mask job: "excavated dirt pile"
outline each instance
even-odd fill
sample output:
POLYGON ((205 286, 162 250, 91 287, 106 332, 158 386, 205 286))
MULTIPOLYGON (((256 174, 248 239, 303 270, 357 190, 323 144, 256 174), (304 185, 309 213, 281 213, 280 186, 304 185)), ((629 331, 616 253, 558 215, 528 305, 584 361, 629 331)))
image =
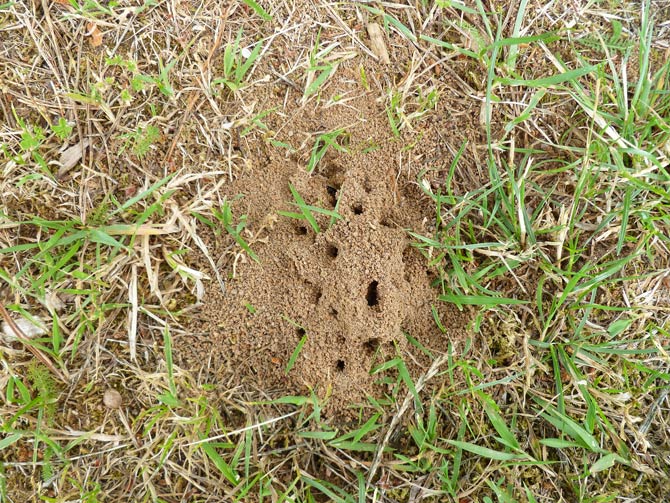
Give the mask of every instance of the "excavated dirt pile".
MULTIPOLYGON (((430 236, 435 226, 435 205, 418 187, 417 174, 426 166, 428 154, 420 148, 410 149, 392 135, 383 103, 376 101, 372 93, 362 91, 354 69, 340 69, 337 90, 351 100, 326 108, 314 105, 300 106, 300 93, 291 93, 292 103, 271 127, 288 143, 313 145, 319 135, 341 129, 337 140, 342 149, 329 148, 312 173, 306 171, 311 148, 300 149, 301 154, 287 154, 285 149, 249 142, 240 151, 245 161, 223 190, 230 201, 235 197, 234 215, 247 214, 248 239, 260 263, 245 256, 235 259, 229 254, 221 267, 227 277, 225 294, 212 282, 198 322, 191 329, 196 336, 180 347, 189 364, 206 365, 212 379, 232 385, 250 381, 273 395, 309 393, 310 388, 320 396, 329 396, 326 411, 340 416, 349 404, 364 403, 367 396, 383 397, 388 388, 374 382, 380 377, 369 373, 373 366, 400 354, 416 378, 431 361, 408 340, 407 334, 431 351, 445 351, 449 342, 463 338, 470 316, 436 300, 438 291, 430 285, 435 278, 425 259, 412 245, 407 229, 430 236), (321 232, 316 232, 308 222, 278 214, 282 211, 301 213, 290 190, 291 184, 308 205, 338 212, 341 219, 313 212, 321 232), (448 331, 444 334, 434 321, 431 306, 435 307, 448 331), (300 342, 305 341, 292 368, 285 372, 300 342)), ((436 134, 425 134, 432 142, 436 134)))

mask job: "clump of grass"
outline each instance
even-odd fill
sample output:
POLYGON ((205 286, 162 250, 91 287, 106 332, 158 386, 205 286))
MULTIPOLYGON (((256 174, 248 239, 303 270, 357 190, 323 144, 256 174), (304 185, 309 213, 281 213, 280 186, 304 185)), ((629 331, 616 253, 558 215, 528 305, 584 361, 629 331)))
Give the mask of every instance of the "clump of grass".
POLYGON ((247 226, 247 215, 242 215, 237 219, 233 213, 232 201, 225 199, 218 209, 214 208, 211 210, 216 222, 197 212, 193 212, 193 215, 200 221, 204 223, 213 230, 216 235, 220 235, 222 230, 232 237, 237 244, 255 261, 260 263, 258 256, 251 248, 248 242, 244 239, 243 234, 247 226))
POLYGON ((389 103, 386 108, 386 112, 393 135, 399 137, 402 129, 410 129, 412 123, 418 120, 436 107, 439 97, 436 88, 429 89, 426 93, 419 86, 415 93, 411 94, 396 90, 390 93, 389 103))
POLYGON ((223 85, 233 92, 240 90, 243 86, 250 70, 258 58, 263 47, 262 43, 257 43, 251 51, 241 45, 243 32, 241 28, 237 34, 236 38, 225 46, 223 60, 223 76, 217 78, 212 81, 212 86, 223 85))
POLYGON ((336 130, 318 135, 314 143, 307 166, 307 171, 312 174, 329 149, 332 149, 339 152, 347 152, 348 135, 344 129, 336 129, 336 130))
POLYGON ((310 96, 318 92, 321 87, 336 69, 336 64, 325 59, 335 46, 329 46, 319 52, 321 32, 319 28, 314 45, 309 57, 309 66, 307 72, 307 83, 303 95, 303 101, 310 96))
MULTIPOLYGON (((627 64, 625 55, 618 70, 609 45, 602 43, 607 65, 590 65, 576 52, 577 66, 570 69, 549 48, 550 38, 516 37, 504 40, 496 28, 501 20, 480 10, 483 41, 488 39, 486 53, 467 54, 482 61, 489 73, 484 107, 488 140, 489 185, 459 195, 453 186, 464 145, 454 157, 444 185, 435 191, 422 173, 418 182, 436 205, 435 234, 428 236, 412 233, 416 245, 439 271, 442 300, 459 305, 474 304, 482 308, 473 328, 493 337, 499 329, 491 316, 509 320, 510 331, 525 340, 527 372, 546 374, 553 387, 551 400, 529 376, 519 389, 534 402, 530 409, 541 419, 536 426, 546 431, 538 444, 551 448, 575 464, 574 472, 597 474, 631 469, 637 459, 632 450, 617 439, 615 421, 607 410, 619 409, 624 404, 613 397, 628 397, 634 390, 616 377, 620 366, 646 366, 639 360, 633 365, 631 352, 640 341, 631 330, 631 313, 639 311, 617 298, 615 292, 656 276, 658 271, 642 272, 639 267, 641 256, 655 262, 659 252, 646 237, 659 232, 649 211, 663 220, 670 200, 657 183, 665 184, 665 154, 660 145, 667 140, 667 128, 658 115, 649 116, 648 102, 664 108, 665 66, 647 79, 651 57, 649 3, 641 16, 639 45, 640 77, 629 94, 621 74, 627 64), (551 174, 571 180, 570 198, 561 197, 545 182, 541 150, 515 148, 514 134, 543 107, 556 88, 569 95, 583 112, 582 124, 588 131, 587 147, 570 149, 580 154, 577 161, 543 159, 558 167, 551 174), (493 140, 491 119, 506 86, 527 89, 529 98, 504 130, 513 139, 506 143, 493 140), (536 43, 554 63, 557 74, 527 77, 514 68, 520 44, 536 43), (517 326, 528 314, 533 318, 531 339, 517 326), (607 251, 592 254, 597 242, 607 251), (497 287, 514 294, 506 297, 497 287), (503 53, 503 46, 517 49, 503 53), (651 121, 655 134, 645 126, 651 121)), ((503 415, 491 416, 489 404, 484 408, 498 434, 495 440, 505 446, 503 452, 486 441, 487 447, 452 439, 448 443, 478 457, 501 461, 520 470, 521 444, 502 423, 503 415)), ((505 476, 487 478, 486 483, 500 501, 512 501, 523 493, 505 476)), ((531 446, 522 451, 551 474, 548 459, 531 446)), ((583 479, 569 483, 575 493, 585 498, 593 488, 583 479)), ((534 493, 525 488, 526 497, 534 493)))
POLYGON ((258 256, 251 249, 249 245, 242 236, 243 231, 247 225, 247 215, 242 215, 235 225, 232 211, 232 207, 230 201, 224 201, 220 209, 212 211, 214 215, 223 226, 226 231, 245 252, 256 262, 260 262, 258 256))
POLYGON ((315 214, 320 214, 331 217, 330 220, 329 227, 333 225, 336 220, 342 219, 342 216, 337 212, 337 208, 339 205, 339 199, 334 210, 329 210, 315 206, 309 205, 305 202, 303 198, 293 185, 289 183, 289 188, 294 198, 295 202, 292 204, 302 211, 300 213, 294 212, 280 211, 276 212, 280 215, 299 220, 304 220, 308 223, 315 233, 321 233, 322 230, 316 219, 315 214))

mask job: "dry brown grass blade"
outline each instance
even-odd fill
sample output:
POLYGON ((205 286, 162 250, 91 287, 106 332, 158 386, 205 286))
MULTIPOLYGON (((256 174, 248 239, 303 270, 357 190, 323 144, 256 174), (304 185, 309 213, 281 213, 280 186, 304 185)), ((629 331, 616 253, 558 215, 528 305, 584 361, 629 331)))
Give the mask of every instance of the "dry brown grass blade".
MULTIPOLYGON (((177 128, 175 132, 173 140, 165 156, 165 160, 166 162, 170 161, 184 125, 188 119, 194 107, 197 98, 200 94, 193 92, 190 97, 186 108, 180 120, 177 128)), ((206 75, 208 69, 211 63, 213 57, 219 46, 221 46, 223 30, 219 30, 216 38, 201 69, 202 75, 206 75)), ((222 25, 223 27, 228 19, 231 8, 235 4, 230 4, 221 17, 222 25)))
POLYGON ((128 287, 128 291, 130 308, 128 312, 128 337, 130 357, 131 361, 136 361, 137 355, 137 337, 138 315, 138 286, 137 265, 133 264, 131 270, 131 278, 128 287))
POLYGON ((29 339, 25 335, 15 322, 6 309, 3 304, 0 303, 0 312, 8 325, 14 332, 18 340, 22 342, 33 355, 39 360, 57 377, 64 383, 68 384, 68 380, 40 350, 32 346, 29 339))

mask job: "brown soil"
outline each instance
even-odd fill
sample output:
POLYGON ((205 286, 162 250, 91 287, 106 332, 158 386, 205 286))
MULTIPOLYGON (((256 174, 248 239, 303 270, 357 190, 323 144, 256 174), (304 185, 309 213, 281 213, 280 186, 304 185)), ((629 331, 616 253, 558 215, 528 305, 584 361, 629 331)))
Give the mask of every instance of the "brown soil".
MULTIPOLYGON (((412 150, 403 149, 425 136, 433 146, 441 121, 435 121, 425 132, 400 139, 393 138, 383 104, 374 100, 378 93, 366 92, 358 82, 356 61, 339 69, 333 88, 352 99, 325 109, 314 105, 300 106, 300 94, 292 91, 285 116, 272 125, 280 137, 295 145, 308 139, 302 155, 283 156, 282 149, 258 147, 245 152, 245 165, 225 189, 226 197, 244 196, 235 202, 235 215, 248 214, 248 227, 257 238, 251 246, 261 259, 259 264, 243 256, 233 267, 229 260, 222 273, 230 275, 224 294, 217 286, 210 288, 199 321, 190 328, 201 336, 180 346, 189 365, 199 363, 215 370, 212 379, 253 380, 264 390, 274 389, 278 395, 306 393, 312 388, 320 396, 330 396, 325 411, 340 417, 348 405, 364 402, 367 396, 381 397, 388 389, 374 383, 378 376, 369 375, 372 367, 400 353, 416 377, 427 363, 425 356, 407 341, 406 333, 432 351, 445 351, 449 342, 464 338, 470 315, 436 301, 437 293, 427 259, 411 246, 407 228, 429 237, 434 229, 434 203, 418 189, 417 174, 435 161, 433 152, 424 152, 419 144, 412 150), (278 211, 300 211, 290 204, 289 183, 293 185, 308 204, 332 210, 338 201, 342 219, 330 226, 330 216, 316 216, 322 232, 316 234, 307 222, 278 215, 278 211), (346 129, 346 152, 329 151, 311 174, 305 169, 315 136, 340 128, 346 129), (307 338, 290 373, 285 369, 303 335, 307 338), (442 333, 433 319, 431 304, 437 308, 448 333, 442 333)), ((468 132, 460 129, 447 144, 459 146, 468 132)), ((270 97, 263 108, 281 105, 270 97)))

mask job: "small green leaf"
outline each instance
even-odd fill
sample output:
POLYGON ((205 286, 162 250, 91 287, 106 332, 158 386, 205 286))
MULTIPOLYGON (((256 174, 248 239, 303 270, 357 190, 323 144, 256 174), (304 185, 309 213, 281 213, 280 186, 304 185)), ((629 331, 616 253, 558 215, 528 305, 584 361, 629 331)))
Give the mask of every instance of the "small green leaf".
POLYGON ((252 0, 242 0, 246 5, 256 12, 256 14, 260 16, 263 20, 268 21, 272 20, 272 16, 269 15, 256 1, 252 0))
POLYGON ((237 485, 239 481, 239 477, 230 466, 218 453, 214 445, 208 442, 207 442, 200 445, 201 448, 207 455, 216 467, 233 486, 237 485))
POLYGON ((158 400, 165 405, 169 406, 170 407, 179 407, 181 404, 179 400, 170 392, 166 392, 158 396, 158 400))
POLYGON ((13 444, 23 437, 23 434, 19 433, 13 433, 0 440, 0 451, 1 451, 6 448, 13 444))
POLYGON ((305 89, 304 93, 304 97, 307 97, 315 93, 321 86, 325 82, 332 72, 334 68, 333 66, 318 66, 311 69, 311 71, 318 71, 320 72, 314 79, 309 86, 305 89))
POLYGON ((158 181, 146 190, 128 200, 121 206, 112 212, 109 216, 113 216, 125 210, 134 205, 134 204, 150 195, 158 189, 169 182, 177 173, 173 173, 158 181))
POLYGON ((125 245, 113 237, 98 229, 92 229, 89 234, 89 238, 91 241, 103 244, 108 245, 115 248, 128 249, 125 245))
POLYGON ((316 220, 309 209, 308 205, 307 205, 302 197, 292 184, 289 184, 289 188, 297 204, 303 211, 303 215, 313 229, 317 234, 321 232, 321 230, 316 220))
POLYGON ((291 152, 295 152, 295 148, 293 147, 288 143, 283 142, 273 139, 269 139, 270 144, 276 147, 278 147, 285 148, 291 152))
POLYGON ((343 441, 338 441, 337 440, 330 442, 331 446, 338 449, 359 452, 376 452, 379 448, 378 444, 374 443, 363 442, 343 441))
POLYGON ((582 447, 594 452, 601 453, 606 453, 600 446, 596 438, 584 428, 571 418, 560 412, 554 407, 544 400, 535 397, 535 401, 544 407, 545 411, 541 412, 541 416, 551 423, 561 433, 570 437, 582 447))
MULTIPOLYGON (((275 400, 266 403, 273 404, 286 404, 298 406, 303 406, 311 400, 307 397, 299 396, 284 396, 286 397, 281 397, 275 400)), ((265 403, 267 402, 262 402, 265 403)))
POLYGON ((598 68, 598 65, 589 65, 591 66, 582 67, 547 77, 535 79, 528 79, 502 78, 496 79, 496 82, 509 86, 545 87, 553 86, 578 79, 578 78, 593 72, 598 68))
POLYGON ((558 449, 571 448, 578 448, 582 447, 581 444, 574 442, 562 439, 556 438, 547 438, 539 440, 540 443, 549 447, 558 449))
POLYGON ((52 125, 51 128, 54 133, 60 140, 65 140, 69 137, 73 130, 73 126, 69 124, 65 118, 61 117, 57 124, 52 125))
POLYGON ((603 456, 592 465, 591 466, 589 471, 592 474, 609 469, 617 463, 620 463, 628 465, 628 463, 625 459, 618 455, 614 453, 610 453, 603 456))
POLYGON ((310 205, 295 205, 304 211, 305 210, 309 210, 310 212, 322 214, 338 220, 343 218, 337 211, 331 210, 310 205))
POLYGON ((482 392, 480 395, 483 403, 484 409, 490 421, 500 436, 503 444, 515 450, 522 450, 516 438, 509 428, 500 414, 494 401, 482 392))
POLYGON ((337 431, 308 431, 304 432, 298 432, 298 436, 305 438, 325 440, 331 440, 337 435, 337 431))
POLYGON ((419 396, 413 381, 405 364, 403 360, 399 360, 397 367, 399 376, 408 388, 414 399, 416 409, 418 414, 423 414, 423 407, 419 396))
POLYGON ((629 318, 624 318, 617 320, 610 324, 608 328, 608 332, 611 337, 615 337, 623 332, 628 329, 631 324, 633 320, 629 318))
POLYGON ((303 347, 307 340, 307 333, 305 333, 299 342, 292 354, 288 362, 285 370, 285 374, 288 374, 293 367, 303 347))
POLYGON ((338 487, 327 482, 311 478, 301 474, 301 479, 308 485, 318 490, 328 497, 332 501, 338 503, 347 502, 345 503, 354 502, 353 497, 345 493, 338 487), (344 497, 337 494, 338 492, 342 492, 342 494, 346 494, 344 497))

